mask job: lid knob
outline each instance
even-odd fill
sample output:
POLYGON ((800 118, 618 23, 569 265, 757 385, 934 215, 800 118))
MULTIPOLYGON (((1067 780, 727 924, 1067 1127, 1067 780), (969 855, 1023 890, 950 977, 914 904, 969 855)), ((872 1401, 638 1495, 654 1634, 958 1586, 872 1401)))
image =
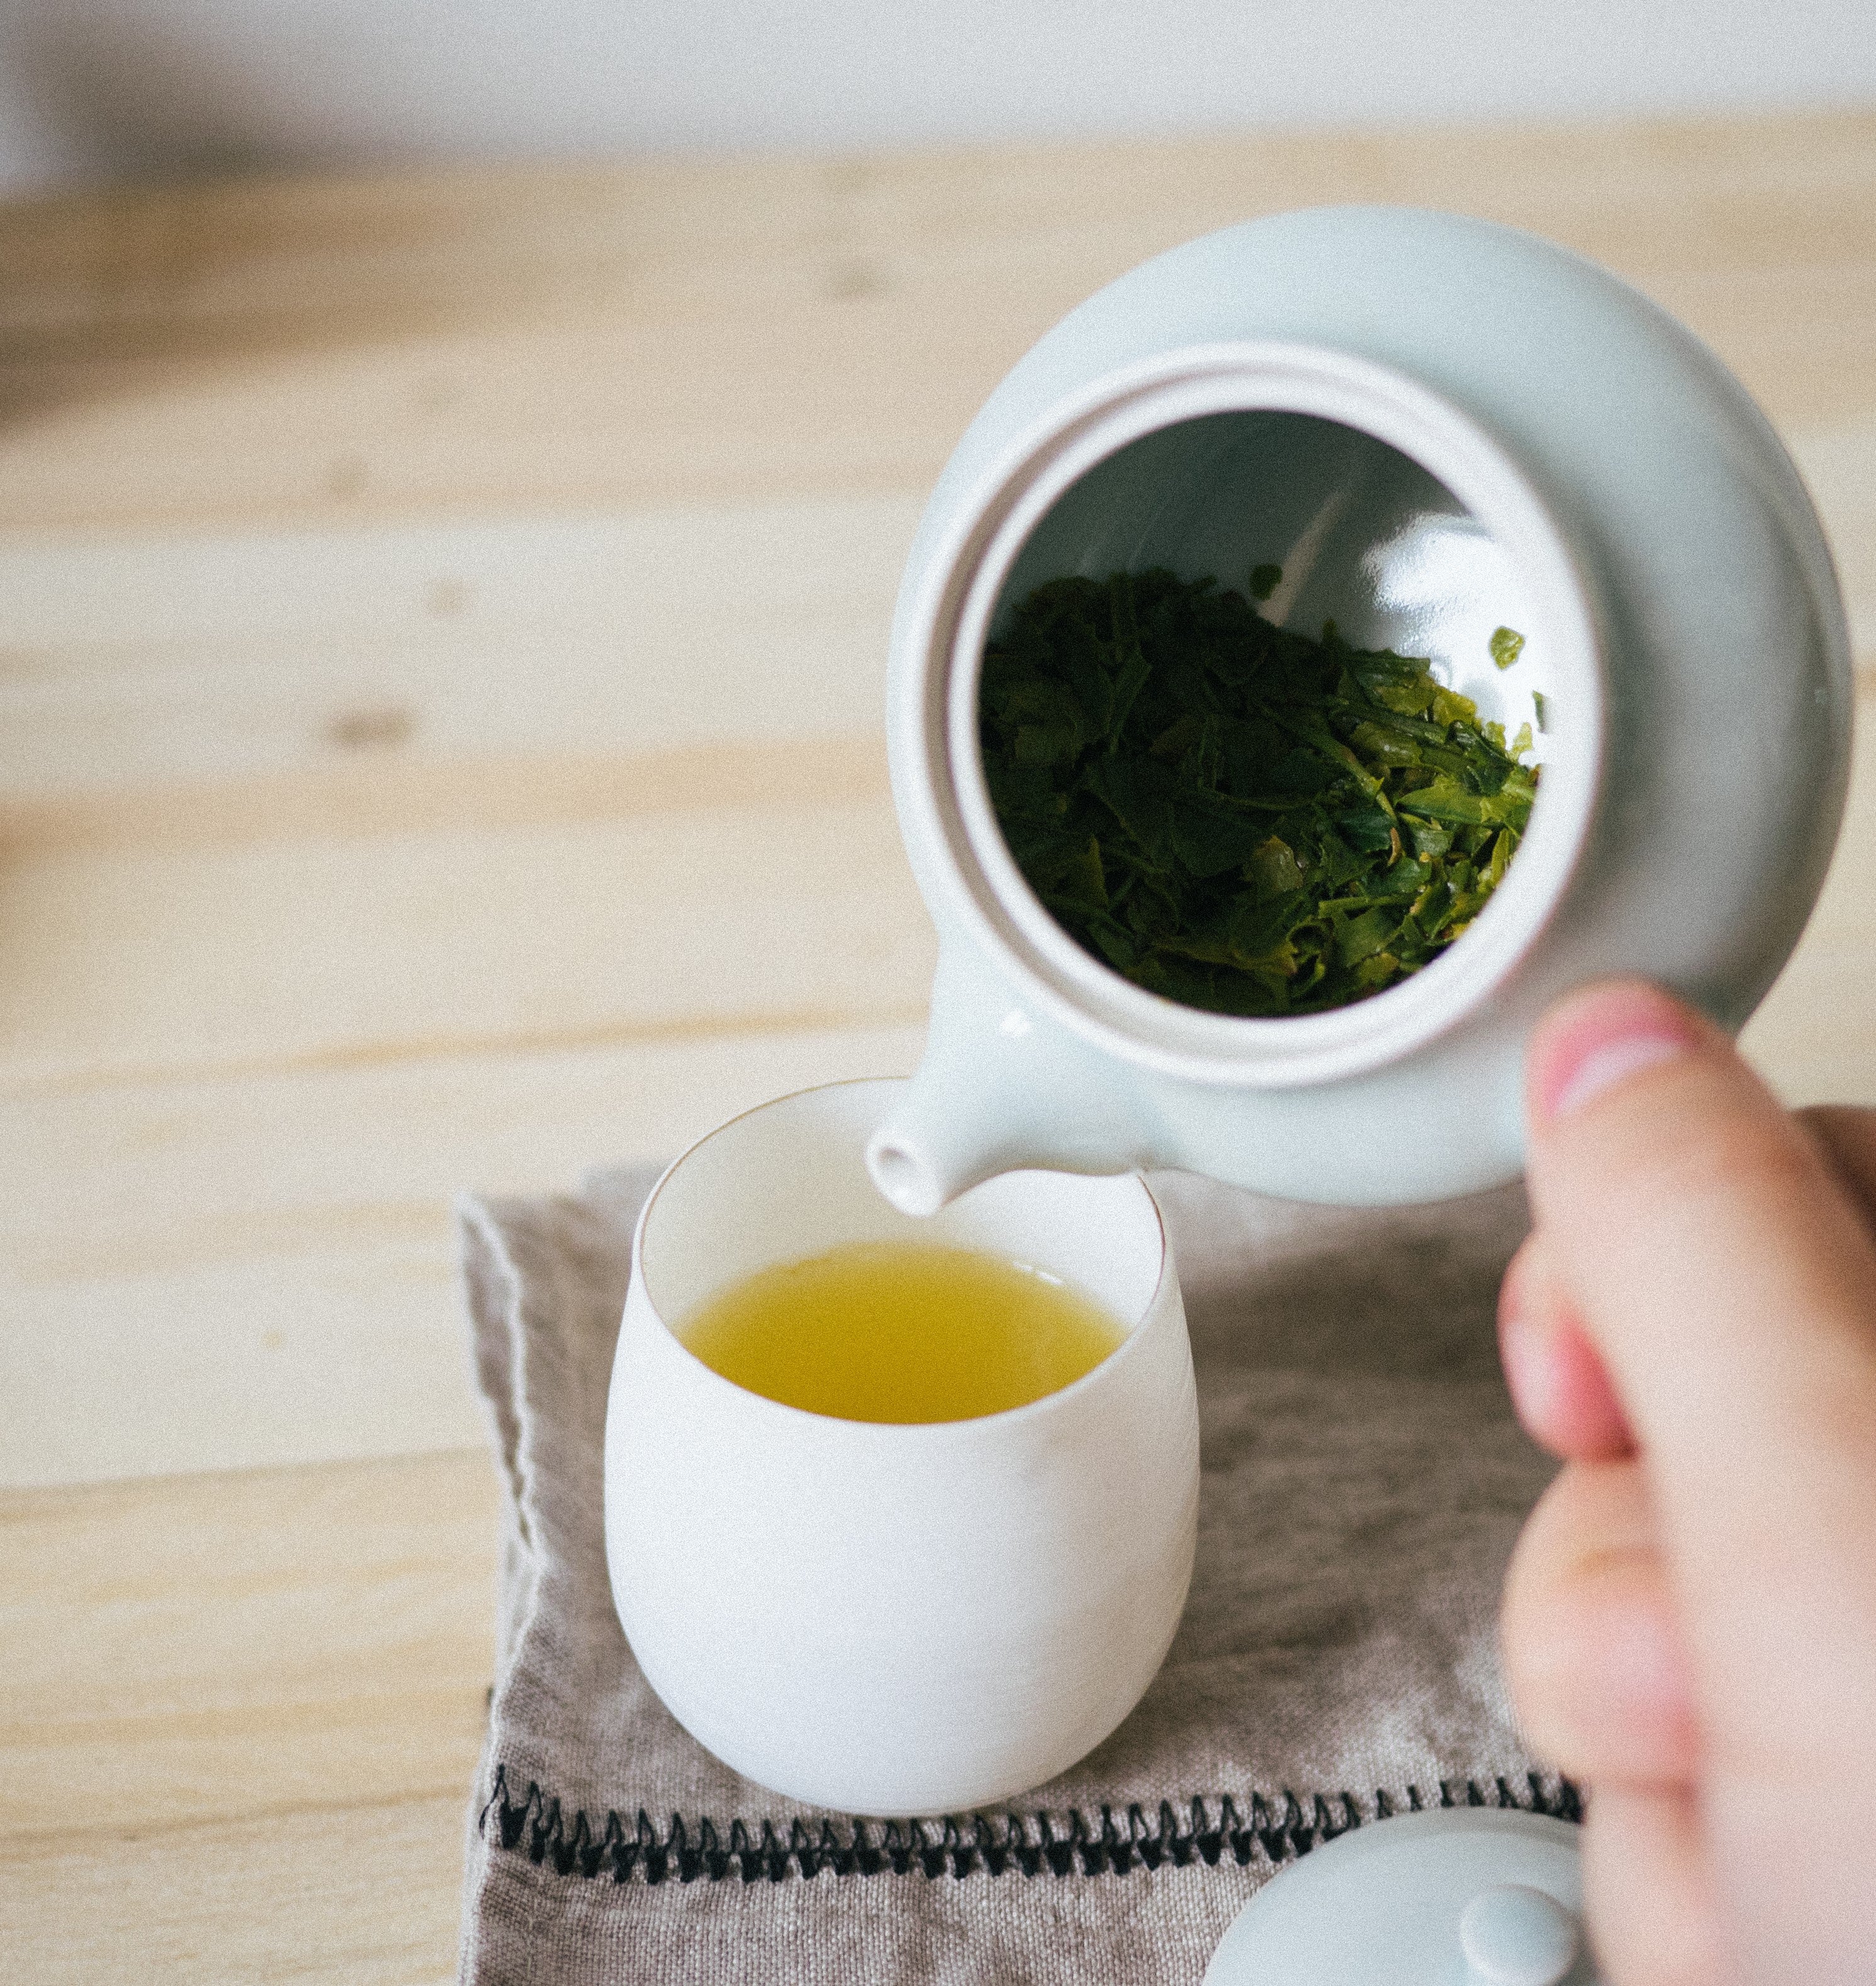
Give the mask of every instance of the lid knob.
POLYGON ((1460 1920, 1460 1940, 1474 1981, 1480 1986, 1559 1986, 1574 1964, 1581 1946, 1580 1927, 1575 1916, 1544 1891, 1519 1883, 1494 1885, 1472 1897, 1460 1920))

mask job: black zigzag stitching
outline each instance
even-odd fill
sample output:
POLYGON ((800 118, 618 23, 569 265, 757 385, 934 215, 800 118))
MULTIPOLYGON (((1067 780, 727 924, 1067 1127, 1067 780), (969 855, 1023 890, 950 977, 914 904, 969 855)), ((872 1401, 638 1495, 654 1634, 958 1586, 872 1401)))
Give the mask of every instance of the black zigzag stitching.
POLYGON ((1250 1795, 1247 1815, 1229 1795, 1163 1802, 1150 1818, 1142 1804, 1100 1807, 1095 1819, 1080 1811, 985 1813, 910 1821, 823 1820, 817 1834, 797 1819, 782 1833, 773 1822, 731 1821, 725 1834, 712 1819, 674 1815, 662 1830, 641 1808, 631 1826, 610 1809, 597 1831, 583 1809, 571 1812, 531 1779, 522 1798, 511 1796, 505 1766, 498 1765, 477 1827, 486 1834, 493 1822, 498 1845, 562 1875, 656 1885, 669 1880, 780 1883, 790 1875, 964 1877, 1124 1875, 1136 1869, 1286 1862, 1354 1827, 1402 1812, 1467 1805, 1514 1809, 1578 1821, 1583 1811, 1578 1789, 1567 1779, 1527 1774, 1521 1787, 1501 1776, 1487 1786, 1474 1779, 1439 1781, 1435 1799, 1410 1785, 1400 1792, 1250 1795))

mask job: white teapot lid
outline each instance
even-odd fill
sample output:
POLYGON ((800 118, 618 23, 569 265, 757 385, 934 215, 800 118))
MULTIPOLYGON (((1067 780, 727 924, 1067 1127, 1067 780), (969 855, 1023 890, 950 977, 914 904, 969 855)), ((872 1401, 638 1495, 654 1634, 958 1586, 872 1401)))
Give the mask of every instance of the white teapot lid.
POLYGON ((1406 1815, 1349 1830, 1278 1873, 1244 1907, 1220 1942, 1205 1975, 1204 1986, 1274 1986, 1274 1982, 1306 1979, 1320 1986, 1598 1986, 1581 1927, 1578 1828, 1564 1821, 1514 1809, 1462 1807, 1406 1815))

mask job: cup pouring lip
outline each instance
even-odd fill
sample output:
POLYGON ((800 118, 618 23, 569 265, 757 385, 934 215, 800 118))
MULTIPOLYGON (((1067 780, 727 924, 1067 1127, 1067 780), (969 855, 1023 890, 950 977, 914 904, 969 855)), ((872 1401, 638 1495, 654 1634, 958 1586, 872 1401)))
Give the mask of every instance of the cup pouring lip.
POLYGON ((1517 970, 1569 893, 1599 793, 1603 757, 1605 666, 1600 604, 1592 580, 1552 507, 1503 442, 1445 395, 1395 368, 1329 346, 1251 340, 1187 345, 1106 375, 1053 406, 1015 441, 957 508, 898 636, 901 664, 920 675, 918 696, 898 698, 891 719, 894 783, 909 852, 928 897, 936 890, 1025 1000, 1106 1051, 1160 1072, 1201 1082, 1283 1088, 1336 1080, 1383 1067, 1467 1022, 1517 970), (1074 483, 1135 439, 1210 414, 1262 412, 1312 415, 1385 443, 1438 480, 1504 548, 1531 591, 1547 644, 1567 685, 1531 826, 1506 878, 1469 931, 1416 973, 1379 994, 1322 1015, 1255 1018, 1205 1013, 1138 988, 1082 950, 1039 904, 1009 853, 989 799, 976 737, 977 697, 985 640, 1005 581, 1029 536, 1074 483))
MULTIPOLYGON (((743 1386, 712 1368, 685 1345, 655 1294, 646 1264, 647 1234, 660 1197, 682 1166, 705 1146, 763 1112, 813 1098, 871 1086, 902 1089, 908 1079, 898 1077, 854 1077, 800 1088, 749 1106, 696 1139, 665 1168, 644 1200, 634 1226, 631 1274, 644 1294, 646 1310, 666 1341, 679 1352, 700 1384, 736 1403, 736 1410, 781 1423, 789 1419, 823 1431, 822 1439, 936 1442, 958 1438, 957 1431, 1011 1426, 1038 1419, 1114 1379, 1166 1301, 1169 1282, 1176 1274, 1164 1209, 1140 1172, 1098 1176, 1106 1180, 1121 1179, 1137 1187, 1150 1213, 1157 1258, 1152 1286, 1145 1297, 1124 1318, 1104 1301, 1101 1304, 1124 1326, 1121 1340, 1095 1365, 1071 1382, 1026 1402, 992 1413, 933 1421, 882 1422, 824 1414, 787 1404, 743 1386)), ((803 1257, 819 1251, 812 1237, 803 1238, 803 1257)), ((999 1175, 1005 1183, 1019 1175, 999 1175)))

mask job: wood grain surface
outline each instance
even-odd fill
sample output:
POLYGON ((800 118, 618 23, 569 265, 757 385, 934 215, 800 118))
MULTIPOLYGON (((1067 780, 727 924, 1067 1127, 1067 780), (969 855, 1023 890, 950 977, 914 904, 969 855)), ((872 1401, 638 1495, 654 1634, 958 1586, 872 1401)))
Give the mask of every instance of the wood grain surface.
MULTIPOLYGON (((451 1975, 461 1833, 490 1665, 493 1500, 456 1308, 449 1205, 465 1187, 544 1190, 594 1164, 669 1153, 739 1106, 808 1082, 907 1069, 916 1057, 933 943, 897 843, 880 740, 883 647, 898 569, 925 490, 976 405, 1029 341, 1099 283, 1185 236, 1275 207, 1372 198, 1453 206, 1538 229, 1612 264, 1707 337, 1767 406, 1826 515, 1864 665, 1876 665, 1876 115, 1500 130, 200 185, 0 207, 0 1952, 32 1980, 433 1981, 451 1975)), ((1747 1039, 1790 1097, 1876 1097, 1876 765, 1863 747, 1838 863, 1806 941, 1747 1039)))

